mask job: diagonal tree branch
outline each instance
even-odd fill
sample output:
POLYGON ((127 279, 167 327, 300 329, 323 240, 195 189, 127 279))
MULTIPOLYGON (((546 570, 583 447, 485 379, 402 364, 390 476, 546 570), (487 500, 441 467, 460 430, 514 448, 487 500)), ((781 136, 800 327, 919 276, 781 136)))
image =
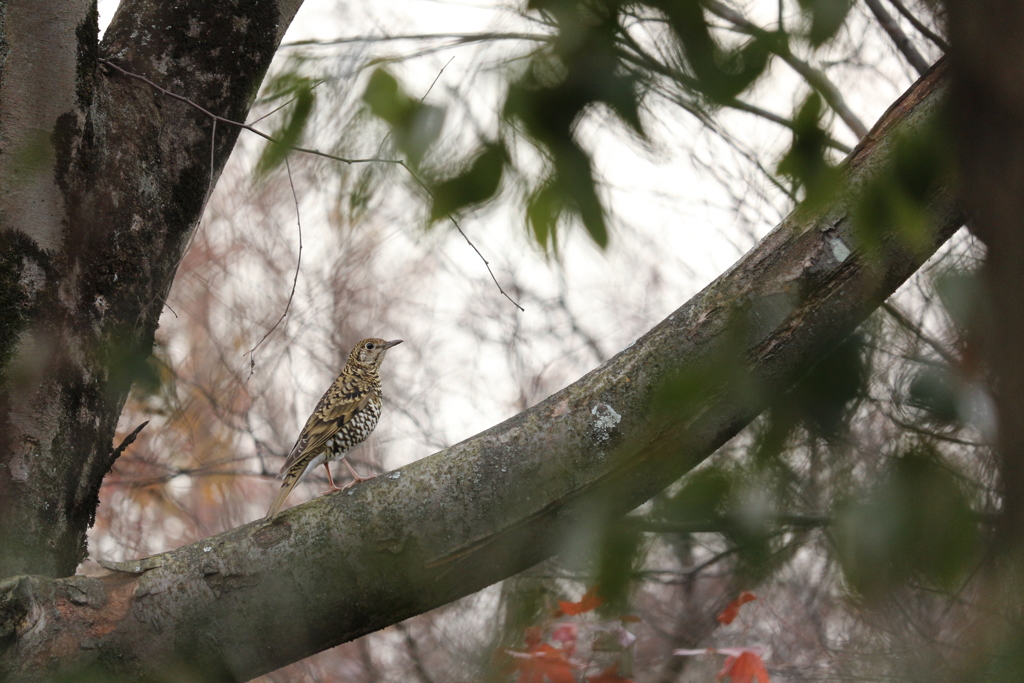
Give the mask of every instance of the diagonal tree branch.
POLYGON ((878 21, 880 25, 890 37, 896 47, 913 67, 921 74, 927 72, 929 65, 910 39, 902 30, 899 25, 887 11, 880 0, 865 0, 865 2, 878 21))
MULTIPOLYGON (((720 278, 629 347, 575 383, 528 410, 468 440, 375 480, 286 511, 272 524, 256 522, 171 552, 122 565, 102 575, 53 580, 26 575, 0 583, 0 678, 32 678, 53 673, 45 665, 90 666, 132 675, 153 667, 192 665, 205 675, 244 680, 451 601, 518 572, 559 551, 569 537, 578 544, 680 477, 729 439, 849 333, 962 224, 957 201, 944 192, 934 197, 928 248, 911 250, 895 239, 871 253, 854 248, 849 217, 851 198, 842 199, 817 214, 793 214, 720 278), (689 403, 666 410, 655 396, 674 377, 708 367, 725 358, 739 371, 720 376, 689 403)), ((940 64, 920 80, 890 109, 846 161, 847 183, 854 189, 885 165, 895 136, 924 123, 945 97, 945 66, 940 64)))

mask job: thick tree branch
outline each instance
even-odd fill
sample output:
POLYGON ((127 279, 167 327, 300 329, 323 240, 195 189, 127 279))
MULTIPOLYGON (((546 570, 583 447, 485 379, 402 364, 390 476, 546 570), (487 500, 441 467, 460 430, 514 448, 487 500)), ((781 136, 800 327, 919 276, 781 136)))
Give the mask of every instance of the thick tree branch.
MULTIPOLYGON (((730 438, 848 334, 958 228, 963 219, 954 199, 942 192, 932 201, 933 223, 929 247, 912 251, 895 238, 873 252, 856 248, 851 229, 849 197, 814 215, 793 214, 719 279, 617 356, 540 404, 464 442, 377 479, 284 512, 272 525, 257 522, 171 552, 119 566, 123 571, 53 581, 35 577, 15 578, 0 586, 0 677, 38 677, 44 664, 93 665, 130 674, 180 661, 241 681, 444 604, 518 572, 555 553, 571 538, 577 545, 684 474, 730 438), (735 371, 718 376, 687 404, 667 405, 656 398, 675 378, 720 364, 724 358, 735 371)), ((932 70, 891 108, 845 163, 849 187, 857 187, 886 164, 895 136, 924 123, 944 98, 944 67, 932 70)))

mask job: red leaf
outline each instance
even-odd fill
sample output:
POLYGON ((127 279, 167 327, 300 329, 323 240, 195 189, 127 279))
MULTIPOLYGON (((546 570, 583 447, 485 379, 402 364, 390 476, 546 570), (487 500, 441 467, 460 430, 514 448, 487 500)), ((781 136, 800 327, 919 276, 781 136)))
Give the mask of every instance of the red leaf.
POLYGON ((577 683, 573 671, 574 665, 566 659, 564 652, 547 644, 543 644, 524 655, 517 652, 517 667, 519 671, 518 683, 577 683))
POLYGON ((717 680, 722 680, 725 676, 729 676, 731 683, 750 683, 756 678, 759 683, 769 683, 769 676, 760 657, 752 652, 746 651, 737 656, 731 656, 726 659, 723 667, 717 675, 717 680))
POLYGON ((616 662, 598 675, 586 678, 591 683, 634 683, 631 679, 621 677, 618 672, 618 663, 616 662))
POLYGON ((602 604, 603 599, 596 594, 596 586, 588 589, 579 602, 574 602, 559 601, 558 603, 560 612, 565 615, 576 615, 585 613, 591 611, 602 604))
POLYGON ((745 603, 753 601, 757 599, 755 595, 747 591, 743 591, 738 598, 728 604, 726 608, 716 617, 717 621, 725 625, 731 624, 733 620, 737 617, 740 607, 745 603))

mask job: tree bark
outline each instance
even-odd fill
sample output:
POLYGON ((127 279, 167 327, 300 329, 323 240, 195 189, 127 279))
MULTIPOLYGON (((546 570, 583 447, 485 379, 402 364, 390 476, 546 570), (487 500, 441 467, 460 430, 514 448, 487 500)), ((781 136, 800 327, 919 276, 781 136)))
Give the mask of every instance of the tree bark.
POLYGON ((273 523, 256 522, 171 552, 119 566, 119 570, 95 576, 52 580, 29 575, 0 583, 0 587, 0 676, 36 677, 48 667, 98 666, 106 671, 137 675, 154 666, 190 666, 234 680, 247 679, 469 594, 528 567, 570 545, 586 544, 610 521, 641 504, 704 459, 736 433, 857 326, 963 223, 955 198, 942 191, 933 198, 929 238, 912 249, 894 237, 871 249, 857 247, 849 216, 858 188, 887 165, 895 138, 924 124, 945 99, 945 66, 931 70, 890 109, 844 164, 850 193, 819 213, 795 212, 724 275, 617 356, 540 404, 470 439, 375 480, 286 511, 273 523), (733 370, 708 377, 699 395, 674 403, 663 398, 685 377, 723 364, 733 370))
POLYGON ((244 120, 279 42, 302 0, 236 0, 232 2, 123 0, 100 45, 95 0, 48 1, 10 0, 0 4, 0 577, 29 573, 50 576, 69 576, 86 555, 86 530, 94 519, 100 483, 114 462, 111 440, 128 390, 150 352, 159 317, 178 264, 239 131, 213 122, 199 111, 101 66, 100 57, 151 78, 226 118, 244 120))

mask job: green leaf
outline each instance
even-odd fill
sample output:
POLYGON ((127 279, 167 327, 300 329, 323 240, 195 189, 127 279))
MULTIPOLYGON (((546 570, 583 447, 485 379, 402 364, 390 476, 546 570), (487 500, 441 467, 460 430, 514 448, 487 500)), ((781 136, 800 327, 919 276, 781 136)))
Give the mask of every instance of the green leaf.
POLYGON ((791 179, 795 188, 803 187, 806 192, 803 205, 806 210, 810 210, 827 205, 842 188, 842 178, 840 170, 828 161, 826 154, 828 136, 820 122, 823 111, 823 104, 820 96, 816 93, 811 93, 800 107, 794 119, 792 144, 777 166, 778 173, 791 179))
POLYGON ((536 190, 530 196, 527 203, 527 220, 536 242, 547 252, 557 249, 557 226, 564 207, 559 194, 554 184, 555 178, 549 178, 536 190))
POLYGON ((499 144, 487 144, 464 172, 437 185, 433 190, 433 203, 431 209, 430 220, 434 221, 464 208, 481 204, 492 198, 498 190, 508 156, 504 146, 499 144))
POLYGON ((297 145, 307 124, 313 109, 315 96, 310 79, 297 77, 281 78, 273 84, 268 99, 272 100, 291 96, 292 102, 286 106, 284 119, 279 127, 270 134, 277 142, 270 142, 266 145, 256 166, 256 177, 263 177, 282 163, 292 148, 297 145))
POLYGON ((563 202, 578 214, 592 239, 602 249, 606 248, 608 243, 608 234, 604 216, 604 210, 596 191, 589 155, 574 143, 559 147, 554 150, 554 164, 557 180, 555 185, 563 194, 563 202))
POLYGON ((844 23, 852 4, 850 0, 800 0, 800 4, 806 13, 810 15, 811 23, 807 37, 812 46, 818 47, 834 37, 844 23))
POLYGON ((633 574, 639 563, 641 552, 641 535, 637 532, 621 525, 611 524, 607 528, 601 541, 597 566, 597 593, 605 600, 599 608, 599 612, 610 615, 621 614, 628 609, 628 600, 633 581, 633 574))
POLYGON ((402 91, 396 79, 383 68, 378 68, 372 73, 362 99, 368 104, 372 113, 393 126, 401 125, 406 118, 412 106, 412 102, 402 91))
POLYGON ((930 227, 932 219, 929 205, 933 196, 951 181, 953 173, 953 158, 947 135, 942 133, 942 121, 930 121, 916 134, 899 136, 893 145, 893 151, 886 163, 878 169, 869 182, 863 187, 852 208, 855 236, 868 250, 884 248, 891 243, 922 253, 930 253, 930 227))
POLYGON ((776 35, 766 31, 756 36, 739 49, 728 51, 719 46, 711 34, 699 0, 656 0, 650 4, 661 10, 667 16, 670 26, 681 42, 686 59, 697 80, 696 86, 713 102, 726 102, 750 86, 764 71, 767 65, 770 44, 778 39, 776 35))
POLYGON ((389 124, 398 146, 402 150, 413 165, 417 165, 427 150, 438 138, 442 129, 446 112, 444 108, 423 103, 410 97, 404 92, 395 78, 383 68, 378 68, 372 73, 362 98, 369 107, 372 114, 389 124))

